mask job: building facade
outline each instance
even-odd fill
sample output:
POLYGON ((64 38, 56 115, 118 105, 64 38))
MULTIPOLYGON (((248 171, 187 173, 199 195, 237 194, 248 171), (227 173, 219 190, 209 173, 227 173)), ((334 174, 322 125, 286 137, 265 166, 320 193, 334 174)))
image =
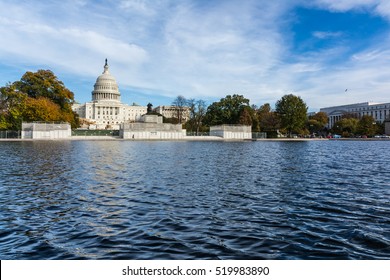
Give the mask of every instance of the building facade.
POLYGON ((87 121, 90 129, 119 129, 120 124, 138 121, 141 117, 143 115, 147 113, 147 106, 129 105, 121 103, 119 88, 115 79, 110 73, 108 64, 106 59, 103 72, 97 79, 92 92, 92 101, 84 104, 74 104, 72 108, 79 116, 87 121))
POLYGON ((162 115, 166 118, 178 118, 180 113, 181 118, 181 122, 184 123, 189 120, 190 114, 190 108, 188 107, 182 107, 180 108, 176 106, 168 106, 164 105, 166 106, 159 106, 153 109, 153 111, 162 115))
POLYGON ((320 112, 325 112, 328 116, 328 123, 327 127, 332 128, 335 123, 341 119, 344 114, 354 114, 360 118, 366 115, 372 116, 376 120, 374 121, 382 123, 386 120, 390 118, 390 103, 379 103, 366 102, 362 103, 352 104, 322 108, 321 107, 320 112))

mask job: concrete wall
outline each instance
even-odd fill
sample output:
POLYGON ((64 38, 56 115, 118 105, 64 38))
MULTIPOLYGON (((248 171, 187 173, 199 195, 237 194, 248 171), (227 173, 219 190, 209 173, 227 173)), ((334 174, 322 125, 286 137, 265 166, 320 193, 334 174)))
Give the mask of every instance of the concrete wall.
POLYGON ((24 139, 62 139, 71 137, 71 128, 70 124, 66 123, 22 123, 22 127, 21 138, 24 139))
POLYGON ((225 139, 251 139, 252 137, 251 126, 237 125, 221 125, 219 126, 211 126, 210 129, 210 136, 216 136, 221 137, 225 139))
POLYGON ((183 139, 187 133, 182 128, 180 124, 177 125, 164 123, 131 123, 129 124, 125 124, 121 125, 120 133, 120 137, 124 139, 142 139, 146 140, 161 139, 183 139))
POLYGON ((140 118, 140 122, 148 123, 152 123, 161 124, 163 123, 163 118, 162 116, 154 115, 144 115, 140 118))

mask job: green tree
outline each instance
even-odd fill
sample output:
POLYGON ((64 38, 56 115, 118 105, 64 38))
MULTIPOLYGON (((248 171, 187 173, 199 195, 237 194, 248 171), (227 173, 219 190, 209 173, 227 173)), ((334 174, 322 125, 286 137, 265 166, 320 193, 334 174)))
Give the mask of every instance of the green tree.
POLYGON ((2 125, 1 123, 1 129, 19 130, 21 129, 21 125, 23 118, 23 114, 25 106, 26 100, 28 97, 26 94, 19 92, 13 84, 9 84, 4 87, 0 87, 0 97, 1 95, 0 104, 0 112, 2 125))
POLYGON ((248 106, 243 108, 240 114, 239 121, 238 123, 242 125, 251 126, 253 122, 253 116, 251 107, 248 106))
POLYGON ((205 119, 206 124, 210 126, 214 125, 227 124, 239 124, 241 115, 245 108, 250 108, 249 99, 247 99, 241 95, 236 95, 236 94, 232 96, 228 95, 222 99, 218 102, 213 103, 208 107, 205 119))
POLYGON ((281 120, 279 115, 278 114, 278 113, 272 111, 262 116, 262 118, 260 122, 260 125, 262 129, 262 131, 267 132, 275 132, 279 129, 281 128, 281 120))
POLYGON ((351 117, 353 118, 348 117, 347 118, 343 118, 336 122, 333 127, 332 130, 334 133, 340 134, 344 137, 349 137, 354 135, 357 133, 357 129, 359 121, 357 118, 351 117))
POLYGON ((264 104, 257 109, 257 113, 259 117, 260 120, 264 115, 265 115, 271 112, 272 111, 271 107, 269 103, 266 103, 264 104))
POLYGON ((375 120, 372 116, 366 115, 365 115, 358 121, 357 128, 357 133, 361 135, 371 136, 371 137, 375 135, 378 131, 378 127, 375 120))
POLYGON ((267 135, 273 136, 272 135, 276 136, 276 131, 281 128, 280 127, 280 120, 279 116, 276 112, 272 111, 271 107, 269 103, 266 103, 259 107, 257 111, 257 116, 259 124, 260 127, 262 132, 267 132, 267 135))
POLYGON ((260 132, 260 123, 257 111, 258 109, 256 105, 252 105, 249 111, 252 119, 252 132, 260 132))
POLYGON ((281 121, 279 116, 276 112, 272 112, 272 111, 263 116, 260 122, 261 129, 263 132, 272 133, 268 135, 277 135, 275 134, 281 127, 281 121))
POLYGON ((0 114, 0 130, 6 130, 8 128, 8 124, 7 121, 5 117, 1 112, 0 114))
POLYGON ((319 133, 323 131, 328 122, 328 117, 326 113, 324 112, 319 112, 314 115, 309 117, 308 124, 308 128, 311 134, 312 133, 317 132, 319 133))
POLYGON ((291 136, 293 132, 298 133, 304 129, 306 124, 307 116, 307 107, 304 101, 299 97, 292 94, 284 96, 276 102, 276 111, 279 115, 281 120, 281 124, 282 128, 286 129, 287 133, 291 136))

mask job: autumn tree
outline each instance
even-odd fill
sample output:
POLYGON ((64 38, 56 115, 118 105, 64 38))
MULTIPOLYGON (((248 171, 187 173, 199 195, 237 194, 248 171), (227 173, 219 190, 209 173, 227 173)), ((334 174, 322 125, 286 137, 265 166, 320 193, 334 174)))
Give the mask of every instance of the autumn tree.
POLYGON ((39 70, 36 72, 27 72, 22 76, 21 80, 0 88, 1 96, 1 121, 6 120, 7 125, 7 129, 15 129, 19 130, 22 121, 61 121, 70 123, 73 128, 78 127, 79 123, 78 116, 72 110, 72 105, 74 101, 74 94, 68 89, 64 85, 50 70, 39 70))
POLYGON ((328 117, 326 113, 324 112, 319 112, 309 117, 308 122, 308 128, 310 132, 310 133, 319 132, 323 131, 328 122, 328 117))
POLYGON ((61 110, 71 110, 71 106, 74 101, 74 94, 68 89, 64 86, 63 82, 56 77, 52 71, 48 70, 38 70, 36 73, 28 71, 22 77, 20 81, 15 82, 15 85, 18 90, 26 94, 30 97, 34 98, 45 97, 49 99, 60 106, 61 110))
POLYGON ((23 116, 23 121, 29 122, 38 121, 47 121, 45 122, 57 121, 61 119, 61 111, 59 106, 47 98, 45 97, 31 98, 33 97, 27 97, 27 99, 25 100, 23 116))
POLYGON ((287 130, 287 133, 291 136, 293 132, 298 133, 304 129, 305 129, 305 126, 307 118, 307 107, 304 101, 299 97, 292 94, 283 96, 280 100, 277 101, 275 106, 276 110, 280 117, 281 121, 281 126, 287 130))
POLYGON ((265 103, 264 105, 260 106, 261 107, 257 110, 257 114, 261 131, 266 132, 271 134, 269 135, 276 134, 272 132, 276 132, 279 128, 280 129, 281 122, 278 113, 272 111, 271 107, 269 103, 265 103))

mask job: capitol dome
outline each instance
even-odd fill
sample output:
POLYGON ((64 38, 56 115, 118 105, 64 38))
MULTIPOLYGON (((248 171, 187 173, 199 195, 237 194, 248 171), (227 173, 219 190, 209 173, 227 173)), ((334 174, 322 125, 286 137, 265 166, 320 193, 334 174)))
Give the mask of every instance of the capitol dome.
POLYGON ((97 102, 101 102, 101 101, 105 102, 109 101, 110 102, 120 102, 120 94, 118 86, 116 81, 114 77, 110 74, 109 69, 109 67, 106 59, 105 61, 104 70, 102 74, 98 77, 95 84, 94 85, 94 89, 92 92, 92 101, 97 102))

